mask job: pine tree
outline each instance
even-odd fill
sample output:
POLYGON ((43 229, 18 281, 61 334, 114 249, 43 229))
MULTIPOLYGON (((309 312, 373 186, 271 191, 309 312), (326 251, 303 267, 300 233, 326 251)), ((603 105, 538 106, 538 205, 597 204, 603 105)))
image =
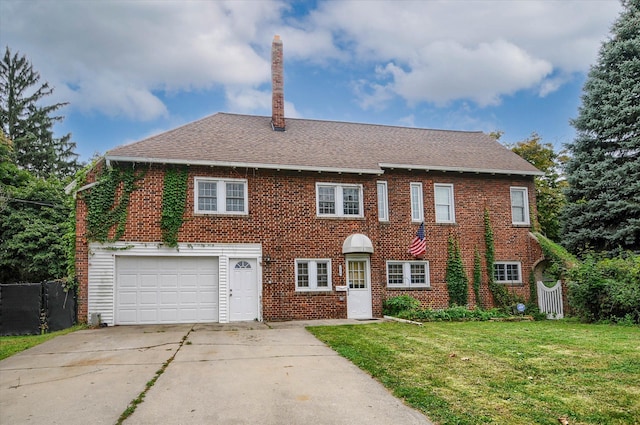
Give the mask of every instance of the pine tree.
POLYGON ((74 152, 76 144, 70 141, 71 135, 67 134, 59 138, 54 137, 53 130, 54 123, 63 120, 62 116, 52 115, 66 103, 58 103, 46 106, 41 105, 43 98, 54 92, 47 82, 40 84, 40 76, 24 55, 12 54, 8 46, 0 65, 0 126, 5 135, 13 141, 15 160, 19 167, 29 171, 37 177, 46 178, 54 176, 60 178, 72 176, 78 168, 77 156, 74 152))
POLYGON ((563 244, 573 252, 591 250, 612 252, 621 249, 640 250, 640 0, 623 0, 624 10, 612 28, 612 37, 601 46, 597 64, 592 66, 583 89, 582 102, 578 116, 572 123, 577 131, 576 139, 568 147, 572 157, 567 164, 566 173, 569 185, 567 196, 568 204, 563 213, 563 244))

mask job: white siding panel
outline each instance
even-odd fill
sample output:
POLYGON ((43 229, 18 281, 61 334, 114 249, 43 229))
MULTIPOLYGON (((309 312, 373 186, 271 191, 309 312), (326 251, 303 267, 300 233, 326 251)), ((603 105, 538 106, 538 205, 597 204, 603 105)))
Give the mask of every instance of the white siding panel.
MULTIPOLYGON (((117 242, 112 244, 90 243, 89 248, 88 320, 95 313, 100 313, 103 322, 111 325, 115 324, 116 282, 116 258, 128 256, 189 257, 218 257, 218 291, 202 291, 198 296, 201 303, 205 301, 214 303, 217 296, 217 317, 201 318, 207 321, 229 322, 228 297, 228 258, 261 258, 261 244, 180 244, 177 248, 168 248, 159 243, 117 242)), ((163 296, 169 296, 171 288, 175 288, 180 303, 185 302, 185 308, 180 311, 182 318, 177 320, 189 320, 195 313, 186 306, 196 295, 188 289, 193 286, 187 273, 178 280, 177 276, 167 273, 159 283, 152 283, 151 269, 147 285, 161 285, 163 296)), ((167 309, 159 311, 144 310, 140 312, 148 323, 153 323, 153 320, 171 321, 175 310, 167 309)), ((134 276, 120 276, 119 288, 134 285, 134 276)), ((120 299, 121 303, 136 303, 129 291, 125 298, 120 299)), ((260 261, 258 261, 258 285, 261 293, 262 286, 260 261)), ((145 302, 153 303, 153 299, 151 294, 145 294, 145 302)), ((158 266, 162 267, 161 261, 158 266)))

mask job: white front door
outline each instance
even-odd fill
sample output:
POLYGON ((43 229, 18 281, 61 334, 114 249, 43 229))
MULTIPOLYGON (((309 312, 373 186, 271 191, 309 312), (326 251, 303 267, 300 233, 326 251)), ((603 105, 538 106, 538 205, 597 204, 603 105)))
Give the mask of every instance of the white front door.
POLYGON ((348 290, 347 301, 347 310, 348 318, 361 319, 368 319, 372 318, 372 306, 369 257, 346 257, 348 290))
POLYGON ((229 263, 230 271, 229 293, 230 321, 244 321, 259 320, 259 297, 257 273, 257 263, 256 259, 230 259, 229 263))

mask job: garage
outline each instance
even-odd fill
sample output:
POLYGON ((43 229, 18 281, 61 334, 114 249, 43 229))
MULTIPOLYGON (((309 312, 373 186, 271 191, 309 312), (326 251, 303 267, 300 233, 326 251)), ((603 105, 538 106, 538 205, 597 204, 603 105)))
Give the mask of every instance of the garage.
POLYGON ((115 298, 115 324, 123 325, 132 324, 161 324, 217 322, 219 317, 218 299, 219 295, 218 270, 218 257, 118 256, 115 262, 116 267, 115 298))

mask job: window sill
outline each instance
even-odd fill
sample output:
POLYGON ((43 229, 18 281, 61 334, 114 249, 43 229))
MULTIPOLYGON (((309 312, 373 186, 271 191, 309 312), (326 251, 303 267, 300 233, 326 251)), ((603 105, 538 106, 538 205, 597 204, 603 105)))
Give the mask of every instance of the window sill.
POLYGON ((499 285, 510 286, 524 286, 524 283, 522 282, 504 282, 496 281, 495 283, 499 285))
POLYGON ((456 222, 435 222, 434 224, 437 226, 456 226, 459 224, 456 222))
POLYGON ((195 217, 248 217, 250 213, 222 213, 202 212, 194 212, 193 215, 195 217))
POLYGON ((332 216, 316 215, 316 218, 320 219, 337 220, 363 220, 366 218, 363 216, 332 216))
POLYGON ((296 289, 295 292, 296 294, 313 295, 323 295, 332 294, 333 291, 330 289, 296 289))
POLYGON ((412 291, 425 290, 429 291, 432 290, 432 286, 387 286, 386 289, 389 290, 397 290, 408 291, 406 290, 412 291))
POLYGON ((530 228, 531 226, 530 224, 524 223, 512 223, 512 227, 517 228, 530 228))

